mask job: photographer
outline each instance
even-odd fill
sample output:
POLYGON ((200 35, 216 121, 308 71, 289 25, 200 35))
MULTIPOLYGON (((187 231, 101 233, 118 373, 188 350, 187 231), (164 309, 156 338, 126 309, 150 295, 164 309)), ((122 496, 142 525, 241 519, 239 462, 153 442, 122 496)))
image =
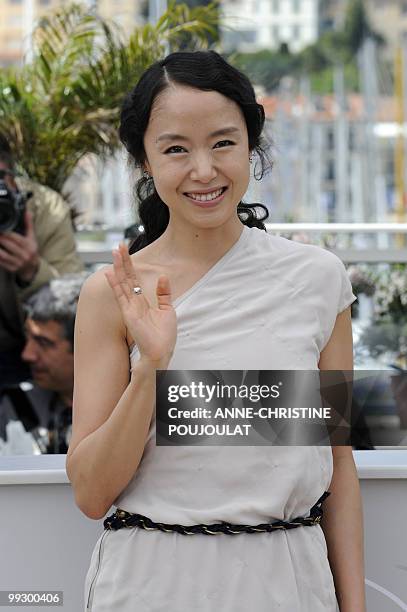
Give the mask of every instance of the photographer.
POLYGON ((9 145, 0 134, 0 386, 13 385, 30 377, 29 367, 21 360, 21 352, 24 346, 23 315, 21 303, 44 284, 62 274, 83 271, 83 266, 77 254, 69 206, 65 202, 60 195, 47 187, 41 186, 28 179, 16 177, 14 173, 14 163, 9 145))

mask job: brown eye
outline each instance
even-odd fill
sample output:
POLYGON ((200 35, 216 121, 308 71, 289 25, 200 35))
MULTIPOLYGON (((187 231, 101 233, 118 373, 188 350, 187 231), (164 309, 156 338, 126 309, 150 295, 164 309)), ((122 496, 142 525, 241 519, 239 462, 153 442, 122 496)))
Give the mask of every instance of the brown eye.
POLYGON ((183 149, 184 148, 178 145, 175 145, 171 147, 164 152, 166 154, 175 152, 174 153, 184 152, 183 150, 179 151, 179 149, 183 149), (178 149, 178 151, 174 150, 177 149, 178 149))
POLYGON ((221 144, 225 146, 231 145, 234 145, 235 143, 229 140, 222 140, 224 141, 220 141, 214 146, 218 146, 216 145, 221 144), (226 145, 225 144, 226 142, 226 145))

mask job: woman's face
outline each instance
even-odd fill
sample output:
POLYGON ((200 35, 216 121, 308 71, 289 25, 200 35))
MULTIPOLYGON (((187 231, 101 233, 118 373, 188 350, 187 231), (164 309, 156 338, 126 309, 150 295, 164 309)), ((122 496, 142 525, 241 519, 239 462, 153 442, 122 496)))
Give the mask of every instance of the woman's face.
POLYGON ((215 91, 206 91, 172 84, 154 101, 144 140, 146 159, 145 167, 153 177, 157 192, 169 208, 171 221, 203 228, 217 227, 232 219, 237 220, 237 205, 247 190, 250 174, 248 136, 244 118, 237 104, 215 91))

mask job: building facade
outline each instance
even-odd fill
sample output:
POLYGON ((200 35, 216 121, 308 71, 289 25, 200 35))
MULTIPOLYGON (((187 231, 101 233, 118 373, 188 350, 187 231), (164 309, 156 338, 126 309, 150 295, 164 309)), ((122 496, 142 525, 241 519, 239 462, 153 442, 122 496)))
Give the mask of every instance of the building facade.
POLYGON ((279 222, 395 222, 394 153, 398 127, 396 121, 396 102, 394 98, 379 98, 375 115, 368 119, 363 98, 358 94, 348 94, 341 109, 333 96, 307 96, 282 91, 279 95, 259 98, 259 102, 264 106, 266 117, 266 134, 272 143, 273 172, 265 176, 260 182, 251 181, 249 201, 263 202, 270 210, 270 221, 279 222))
POLYGON ((291 51, 296 52, 316 41, 318 36, 319 20, 319 0, 224 0, 222 5, 225 17, 224 21, 226 25, 222 29, 222 41, 225 51, 237 50, 244 52, 256 51, 262 49, 278 49, 282 43, 287 43, 291 51))

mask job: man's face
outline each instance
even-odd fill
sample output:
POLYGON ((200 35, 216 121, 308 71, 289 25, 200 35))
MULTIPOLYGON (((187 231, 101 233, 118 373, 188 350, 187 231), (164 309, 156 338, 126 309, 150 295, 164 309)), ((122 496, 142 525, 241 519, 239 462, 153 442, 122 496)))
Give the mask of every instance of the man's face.
POLYGON ((60 392, 72 389, 73 385, 74 360, 70 342, 63 337, 63 329, 60 323, 52 320, 45 322, 38 321, 28 318, 25 323, 26 343, 21 357, 29 363, 34 381, 39 387, 60 392))

